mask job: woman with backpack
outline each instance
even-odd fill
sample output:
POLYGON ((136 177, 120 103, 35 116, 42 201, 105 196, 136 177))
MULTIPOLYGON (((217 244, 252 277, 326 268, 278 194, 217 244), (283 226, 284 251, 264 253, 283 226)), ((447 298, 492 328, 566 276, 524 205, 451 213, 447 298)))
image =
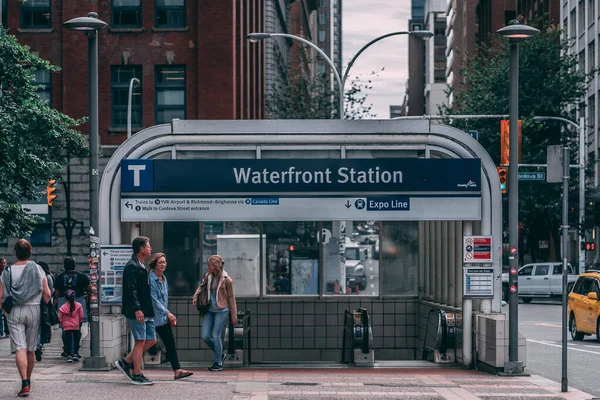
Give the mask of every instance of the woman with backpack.
POLYGON ((198 296, 204 286, 208 292, 208 311, 204 316, 202 322, 202 338, 215 355, 215 361, 208 371, 223 371, 222 363, 226 357, 223 347, 222 338, 223 331, 231 315, 232 322, 235 326, 237 322, 237 308, 233 286, 233 280, 223 268, 225 263, 220 255, 213 255, 208 258, 208 271, 195 293, 192 301, 195 306, 198 301, 198 296))
POLYGON ((177 318, 168 310, 168 284, 167 279, 164 275, 167 265, 165 253, 155 253, 148 262, 148 265, 151 270, 149 278, 152 301, 155 319, 155 329, 162 341, 166 349, 167 357, 171 364, 174 374, 174 379, 181 379, 192 375, 192 372, 181 369, 178 358, 177 350, 172 329, 177 323, 177 318))
POLYGON ((66 303, 61 306, 58 314, 60 325, 62 329, 62 338, 64 351, 68 354, 67 362, 71 363, 79 360, 78 356, 79 352, 79 347, 81 336, 80 326, 83 321, 83 308, 80 303, 76 301, 76 292, 70 289, 66 291, 65 296, 66 303))

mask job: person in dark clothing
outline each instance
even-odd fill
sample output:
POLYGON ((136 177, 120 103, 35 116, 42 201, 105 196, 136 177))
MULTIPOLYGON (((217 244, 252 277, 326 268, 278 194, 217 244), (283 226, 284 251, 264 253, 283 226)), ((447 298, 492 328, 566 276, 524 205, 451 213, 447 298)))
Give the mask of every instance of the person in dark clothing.
POLYGON ((149 257, 152 250, 148 238, 141 236, 135 238, 132 243, 134 254, 125 267, 123 274, 122 301, 122 312, 126 319, 135 341, 133 350, 124 358, 115 362, 115 366, 134 384, 141 385, 151 385, 155 382, 150 381, 143 375, 141 370, 143 353, 152 347, 156 342, 156 338, 153 305, 151 293, 149 273, 144 264, 149 257))
POLYGON ((64 260, 64 271, 57 275, 54 281, 54 304, 58 306, 58 310, 64 304, 66 303, 65 297, 66 291, 70 289, 75 291, 76 295, 76 301, 82 305, 84 312, 84 318, 83 322, 87 322, 87 315, 86 298, 91 292, 90 280, 88 276, 83 273, 76 270, 76 265, 75 260, 71 257, 66 257, 64 260))

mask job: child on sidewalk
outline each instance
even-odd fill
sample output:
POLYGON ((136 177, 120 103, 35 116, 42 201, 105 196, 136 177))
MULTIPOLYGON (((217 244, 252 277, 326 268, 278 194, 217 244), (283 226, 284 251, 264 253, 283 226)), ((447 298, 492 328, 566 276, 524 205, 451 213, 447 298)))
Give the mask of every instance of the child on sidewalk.
POLYGON ((81 334, 80 327, 84 319, 83 309, 79 302, 75 301, 76 293, 74 290, 68 289, 65 294, 65 298, 67 302, 60 307, 58 317, 59 317, 60 325, 63 331, 62 336, 64 351, 68 354, 67 362, 71 363, 79 360, 79 345, 81 338, 81 334))

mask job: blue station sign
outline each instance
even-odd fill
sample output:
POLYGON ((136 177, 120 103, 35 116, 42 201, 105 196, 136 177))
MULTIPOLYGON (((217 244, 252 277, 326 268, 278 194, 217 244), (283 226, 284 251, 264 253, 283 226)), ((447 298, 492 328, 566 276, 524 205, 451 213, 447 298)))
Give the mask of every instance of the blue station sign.
MULTIPOLYGON (((235 194, 266 193, 292 193, 296 192, 311 193, 369 193, 454 192, 475 194, 481 192, 481 164, 479 159, 450 159, 385 158, 381 159, 228 159, 207 160, 203 159, 181 160, 122 160, 121 165, 121 191, 127 193, 231 193, 235 194)), ((381 206, 387 210, 407 209, 409 205, 400 201, 381 206)))

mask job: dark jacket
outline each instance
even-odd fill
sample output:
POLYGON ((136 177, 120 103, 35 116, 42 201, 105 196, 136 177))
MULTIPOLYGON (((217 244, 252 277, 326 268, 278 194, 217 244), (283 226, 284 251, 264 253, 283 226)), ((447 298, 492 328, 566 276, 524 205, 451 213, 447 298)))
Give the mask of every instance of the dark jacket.
POLYGON ((145 267, 142 266, 136 256, 134 255, 125 266, 123 274, 122 307, 122 312, 125 317, 131 319, 135 319, 135 312, 141 310, 145 317, 154 317, 153 307, 149 279, 149 274, 145 267))

